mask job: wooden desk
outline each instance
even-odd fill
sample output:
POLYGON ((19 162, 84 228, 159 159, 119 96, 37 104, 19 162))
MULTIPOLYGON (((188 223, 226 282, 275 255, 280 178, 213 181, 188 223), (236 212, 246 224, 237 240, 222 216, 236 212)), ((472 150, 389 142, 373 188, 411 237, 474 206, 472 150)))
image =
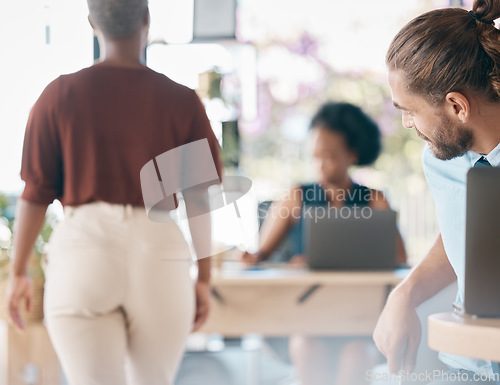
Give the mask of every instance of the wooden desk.
POLYGON ((396 285, 404 278, 409 270, 400 270, 393 272, 312 272, 294 269, 268 269, 260 271, 220 271, 213 274, 212 282, 214 290, 214 298, 210 315, 206 323, 200 331, 208 333, 216 333, 229 337, 239 336, 249 333, 256 333, 268 336, 284 336, 296 333, 312 335, 371 335, 389 292, 396 285))
POLYGON ((468 315, 462 316, 452 312, 431 315, 428 319, 428 344, 431 349, 443 352, 454 354, 490 361, 500 362, 500 319, 474 318, 468 315))

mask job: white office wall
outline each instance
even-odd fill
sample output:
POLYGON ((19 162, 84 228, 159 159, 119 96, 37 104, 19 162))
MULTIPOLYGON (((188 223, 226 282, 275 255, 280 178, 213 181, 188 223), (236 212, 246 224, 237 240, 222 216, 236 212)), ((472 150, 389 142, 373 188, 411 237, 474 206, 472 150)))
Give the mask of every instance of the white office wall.
POLYGON ((22 148, 25 126, 30 109, 45 86, 60 74, 73 72, 83 67, 91 65, 93 60, 93 34, 87 20, 88 11, 86 1, 76 0, 25 0, 7 1, 1 0, 0 5, 0 192, 20 192, 24 186, 19 176, 22 148), (50 41, 46 41, 46 31, 48 25, 50 41))

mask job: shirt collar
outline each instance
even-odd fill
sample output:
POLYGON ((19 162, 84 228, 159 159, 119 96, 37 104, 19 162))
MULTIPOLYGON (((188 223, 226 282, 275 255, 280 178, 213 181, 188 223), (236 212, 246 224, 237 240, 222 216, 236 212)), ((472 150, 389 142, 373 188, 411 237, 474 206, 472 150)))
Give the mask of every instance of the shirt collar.
POLYGON ((468 155, 471 162, 471 166, 474 166, 475 164, 480 158, 484 156, 491 165, 496 167, 500 166, 500 142, 490 153, 485 156, 477 153, 473 151, 469 151, 468 155))

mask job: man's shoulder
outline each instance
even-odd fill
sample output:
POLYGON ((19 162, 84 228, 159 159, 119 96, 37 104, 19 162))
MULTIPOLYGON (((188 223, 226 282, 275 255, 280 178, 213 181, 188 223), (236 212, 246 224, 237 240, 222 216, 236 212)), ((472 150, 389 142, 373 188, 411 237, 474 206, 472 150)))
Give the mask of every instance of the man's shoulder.
POLYGON ((191 101, 196 91, 171 79, 167 76, 152 69, 146 66, 130 69, 97 64, 79 70, 75 72, 63 75, 58 78, 64 88, 69 88, 77 86, 81 86, 87 88, 103 87, 102 80, 105 79, 109 80, 108 85, 126 82, 129 83, 132 79, 136 80, 131 87, 137 87, 139 84, 150 92, 158 94, 160 96, 171 95, 175 95, 175 99, 181 101, 191 101))

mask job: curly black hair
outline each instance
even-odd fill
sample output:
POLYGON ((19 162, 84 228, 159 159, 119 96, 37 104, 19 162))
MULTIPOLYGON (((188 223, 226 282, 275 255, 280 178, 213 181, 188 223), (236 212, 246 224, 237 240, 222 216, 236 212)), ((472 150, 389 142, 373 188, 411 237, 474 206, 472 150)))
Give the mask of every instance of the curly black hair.
POLYGON ((328 102, 322 106, 313 117, 310 125, 311 129, 318 127, 324 127, 332 131, 340 133, 345 136, 349 148, 357 153, 358 157, 358 165, 369 165, 375 162, 381 151, 381 134, 377 124, 358 107, 349 103, 341 102, 328 102))

